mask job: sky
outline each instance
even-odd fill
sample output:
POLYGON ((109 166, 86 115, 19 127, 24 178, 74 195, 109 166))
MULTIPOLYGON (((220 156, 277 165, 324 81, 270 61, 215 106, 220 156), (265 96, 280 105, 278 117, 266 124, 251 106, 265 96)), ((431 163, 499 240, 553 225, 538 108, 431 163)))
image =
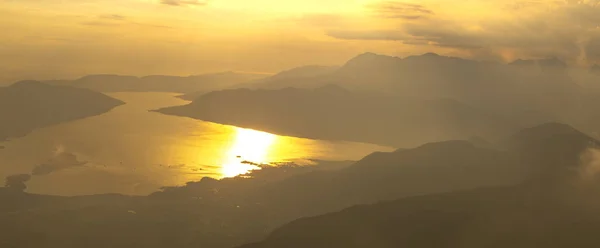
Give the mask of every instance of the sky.
POLYGON ((509 61, 519 58, 527 59, 557 57, 575 66, 589 66, 600 61, 600 0, 416 0, 394 1, 362 0, 0 0, 0 83, 24 79, 51 79, 74 78, 89 74, 111 73, 142 76, 155 74, 186 75, 225 71, 272 73, 302 65, 339 65, 360 53, 372 52, 401 57, 429 52, 480 60, 509 61))

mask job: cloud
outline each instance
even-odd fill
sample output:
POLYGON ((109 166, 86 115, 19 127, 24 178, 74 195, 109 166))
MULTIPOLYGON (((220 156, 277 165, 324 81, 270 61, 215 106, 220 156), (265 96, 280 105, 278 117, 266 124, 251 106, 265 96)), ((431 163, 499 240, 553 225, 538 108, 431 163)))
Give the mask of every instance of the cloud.
POLYGON ((376 16, 387 18, 396 18, 410 20, 416 20, 418 19, 427 18, 435 13, 423 5, 417 4, 389 1, 372 4, 367 6, 370 10, 374 12, 376 16))
POLYGON ((83 25, 94 26, 99 26, 110 27, 119 26, 123 24, 127 21, 127 18, 124 16, 116 14, 107 14, 105 15, 100 15, 96 17, 95 16, 95 20, 82 22, 81 24, 83 25))
POLYGON ((101 19, 107 19, 111 20, 122 21, 126 19, 126 17, 121 15, 113 14, 109 14, 111 15, 103 15, 97 16, 101 19))
POLYGON ((78 161, 76 155, 66 152, 62 152, 57 155, 53 158, 44 163, 34 167, 32 171, 32 175, 37 176, 48 175, 58 171, 78 167, 83 166, 88 163, 84 161, 78 161))
POLYGON ((83 22, 80 24, 89 26, 110 27, 114 27, 126 25, 132 25, 141 27, 160 28, 172 28, 172 27, 164 25, 145 23, 138 22, 131 20, 125 16, 116 14, 109 14, 107 15, 101 15, 97 16, 95 20, 83 22))
POLYGON ((81 23, 82 25, 93 26, 107 27, 111 27, 120 26, 120 24, 116 23, 107 22, 97 21, 91 21, 87 22, 83 22, 81 23))
POLYGON ((161 0, 160 3, 163 4, 173 6, 202 6, 207 4, 207 1, 197 0, 161 0))
POLYGON ((579 168, 579 172, 582 180, 585 182, 597 182, 600 177, 600 150, 596 148, 589 148, 581 154, 581 163, 579 168))
POLYGON ((330 30, 326 31, 326 35, 339 39, 352 40, 380 40, 401 41, 405 41, 411 39, 411 37, 399 32, 392 30, 330 30))
POLYGON ((459 50, 469 54, 495 54, 501 57, 507 54, 518 57, 531 58, 557 57, 573 63, 585 65, 600 62, 600 13, 600 1, 588 1, 554 2, 544 5, 539 1, 528 1, 516 2, 518 11, 510 11, 501 18, 482 18, 472 20, 451 16, 433 16, 433 12, 421 5, 396 3, 392 4, 388 2, 377 5, 378 13, 382 13, 380 17, 386 18, 397 12, 405 17, 397 23, 398 28, 384 31, 370 32, 349 29, 345 30, 326 31, 327 35, 338 39, 357 40, 390 40, 418 46, 427 46, 459 50), (409 18, 415 13, 421 13, 428 18, 409 18))
POLYGON ((31 175, 27 174, 20 174, 18 175, 14 175, 6 177, 5 182, 5 186, 8 188, 20 191, 24 191, 27 187, 25 183, 31 179, 31 175))

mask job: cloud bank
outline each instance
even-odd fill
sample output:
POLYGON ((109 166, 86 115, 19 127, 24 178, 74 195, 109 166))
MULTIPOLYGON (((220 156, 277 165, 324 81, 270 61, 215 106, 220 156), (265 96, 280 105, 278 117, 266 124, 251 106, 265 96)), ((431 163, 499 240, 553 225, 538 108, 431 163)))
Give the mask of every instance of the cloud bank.
POLYGON ((460 16, 440 15, 432 8, 424 5, 410 4, 399 2, 382 2, 368 7, 377 16, 387 18, 398 18, 397 28, 376 31, 347 28, 343 30, 327 30, 326 34, 337 39, 354 40, 365 40, 398 41, 408 45, 416 45, 461 50, 473 53, 489 54, 510 59, 518 57, 531 58, 557 57, 575 64, 587 65, 600 61, 600 6, 599 1, 520 1, 504 5, 507 14, 501 18, 493 18, 465 19, 460 16))

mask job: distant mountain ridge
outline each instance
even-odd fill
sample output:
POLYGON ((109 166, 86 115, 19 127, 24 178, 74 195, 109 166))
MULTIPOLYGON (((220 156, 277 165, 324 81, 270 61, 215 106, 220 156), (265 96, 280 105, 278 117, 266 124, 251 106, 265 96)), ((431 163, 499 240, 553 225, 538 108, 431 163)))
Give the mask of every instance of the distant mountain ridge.
MULTIPOLYGON (((285 70, 271 76, 254 80, 243 85, 234 85, 238 87, 258 89, 279 88, 283 81, 286 84, 296 84, 294 82, 304 85, 310 84, 313 79, 332 73, 339 67, 329 66, 310 65, 308 66, 303 66, 285 70)), ((211 91, 204 90, 191 92, 180 96, 182 99, 191 101, 211 91)), ((229 88, 233 89, 236 87, 231 87, 229 88)))
POLYGON ((267 75, 260 74, 231 72, 225 72, 221 73, 207 74, 183 77, 177 76, 155 75, 140 77, 116 75, 105 74, 103 75, 90 75, 74 80, 49 80, 44 82, 48 84, 70 86, 89 89, 102 92, 117 92, 121 91, 134 92, 165 92, 186 93, 198 91, 209 91, 223 89, 246 83, 263 78, 267 75))
POLYGON ((104 113, 124 103, 121 101, 90 90, 63 86, 54 86, 35 81, 22 81, 6 87, 0 87, 0 116, 3 120, 0 124, 0 140, 21 136, 26 134, 34 129, 64 122, 92 116, 104 113))
MULTIPOLYGON (((375 96, 373 101, 365 100, 364 106, 353 106, 357 110, 353 120, 341 118, 336 124, 362 122, 365 117, 380 124, 380 128, 363 126, 363 131, 347 129, 346 135, 336 134, 346 127, 339 125, 312 134, 309 127, 293 127, 294 123, 328 120, 344 105, 330 101, 320 101, 321 105, 312 107, 313 113, 302 112, 300 102, 311 104, 308 97, 294 100, 275 95, 291 93, 290 88, 303 89, 317 89, 329 85, 336 85, 353 92, 379 92, 381 96, 400 99, 422 99, 450 103, 446 107, 438 103, 439 113, 446 117, 420 122, 420 127, 435 126, 430 129, 413 129, 405 133, 421 134, 421 139, 406 143, 410 146, 430 141, 465 138, 475 135, 490 139, 491 130, 501 125, 511 131, 548 122, 567 123, 587 133, 600 133, 600 90, 590 90, 577 83, 567 70, 564 62, 556 58, 532 60, 517 60, 510 64, 491 63, 446 56, 430 53, 402 58, 370 53, 363 53, 351 59, 339 68, 313 67, 297 69, 312 71, 305 76, 299 76, 293 72, 291 77, 270 77, 262 80, 268 83, 252 83, 244 87, 258 91, 239 91, 240 95, 234 96, 232 91, 215 92, 204 96, 205 92, 187 96, 188 101, 197 99, 199 103, 189 105, 186 114, 179 111, 179 115, 284 134, 323 139, 339 139, 391 144, 375 136, 358 138, 359 135, 368 136, 390 123, 391 114, 400 110, 399 104, 387 103, 399 107, 395 109, 373 103, 382 101, 375 96), (446 132, 434 133, 445 128, 460 129, 451 136, 446 132), (461 119, 456 111, 471 111, 471 116, 461 119), (287 111, 276 110, 282 106, 289 106, 298 104, 287 111), (488 124, 493 120, 501 120, 502 125, 488 124), (365 110, 367 105, 373 108, 362 115, 365 110), (489 130, 471 132, 485 127, 489 130), (295 121, 282 122, 286 117, 295 121), (458 105, 464 110, 452 109, 458 105), (479 116, 473 115, 475 110, 479 111, 479 116), (322 112, 326 110, 331 111, 330 115, 322 112), (444 127, 443 122, 451 123, 444 127), (245 100, 237 106, 232 105, 245 100), (443 107, 449 112, 442 112, 443 107), (209 111, 212 116, 205 116, 209 111), (459 137, 455 134, 468 135, 459 137)), ((404 103, 404 113, 414 106, 422 106, 416 102, 397 100, 404 103)), ((388 137, 395 144, 399 139, 388 137)), ((494 136, 503 136, 506 132, 494 136)), ((422 118, 426 120, 427 113, 422 118)))

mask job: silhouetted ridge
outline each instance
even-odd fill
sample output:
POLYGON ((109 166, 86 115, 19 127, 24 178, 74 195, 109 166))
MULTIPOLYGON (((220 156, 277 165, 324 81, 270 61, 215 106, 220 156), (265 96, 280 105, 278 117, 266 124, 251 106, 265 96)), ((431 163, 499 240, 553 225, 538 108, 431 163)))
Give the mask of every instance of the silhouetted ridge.
POLYGON ((478 62, 472 60, 455 57, 448 56, 444 56, 434 53, 426 53, 421 55, 409 56, 404 59, 404 62, 419 62, 440 63, 466 63, 464 62, 472 63, 476 63, 478 62))
POLYGON ((346 86, 328 84, 314 89, 285 88, 277 90, 251 90, 245 89, 218 91, 201 96, 188 105, 165 108, 157 111, 162 113, 189 117, 260 130, 278 134, 309 138, 357 141, 388 145, 399 147, 410 147, 433 141, 442 140, 464 139, 475 135, 490 138, 512 132, 510 125, 501 117, 456 101, 443 99, 429 100, 416 99, 363 90, 346 90, 346 86))
POLYGON ((475 148, 474 144, 468 141, 464 140, 450 140, 452 141, 447 141, 432 143, 425 144, 421 146, 417 147, 417 149, 423 149, 434 150, 445 151, 449 149, 470 149, 475 148))
POLYGON ((528 60, 518 59, 510 63, 509 64, 509 65, 520 66, 532 66, 536 65, 536 61, 534 60, 528 60))
POLYGON ((248 73, 240 73, 228 71, 224 72, 208 74, 195 75, 184 77, 179 76, 157 75, 152 75, 141 77, 106 74, 88 75, 75 80, 50 80, 45 82, 49 84, 56 85, 70 86, 89 89, 102 92, 167 92, 190 93, 197 92, 192 98, 203 93, 214 90, 219 90, 237 86, 246 83, 266 77, 263 75, 248 73))
POLYGON ((108 81, 117 79, 121 80, 125 79, 128 80, 136 80, 140 78, 134 76, 130 76, 111 74, 94 74, 92 75, 87 75, 80 78, 80 80, 85 82, 89 81, 102 80, 108 81))
POLYGON ((294 68, 280 72, 270 77, 263 79, 266 81, 271 81, 284 79, 295 78, 308 78, 316 76, 322 75, 333 72, 337 67, 328 66, 308 65, 310 66, 305 66, 294 68))
POLYGON ((433 53, 429 52, 431 53, 426 53, 420 56, 425 57, 440 57, 440 55, 435 53, 433 53))
POLYGON ((33 89, 43 87, 51 87, 51 86, 38 81, 32 80, 22 80, 24 81, 19 81, 14 83, 14 84, 9 85, 8 87, 13 88, 26 88, 33 89))
POLYGON ((0 117, 4 120, 11 120, 0 122, 0 140, 12 137, 16 137, 24 135, 34 129, 73 120, 96 115, 106 112, 115 107, 123 104, 123 102, 93 91, 71 87, 61 86, 55 86, 35 81, 21 81, 0 89, 0 117))
POLYGON ((387 69, 392 68, 398 64, 403 59, 397 57, 393 57, 389 56, 376 54, 369 52, 368 53, 364 53, 357 56, 349 60, 340 70, 344 72, 345 71, 360 70, 367 70, 372 69, 376 70, 387 69))

